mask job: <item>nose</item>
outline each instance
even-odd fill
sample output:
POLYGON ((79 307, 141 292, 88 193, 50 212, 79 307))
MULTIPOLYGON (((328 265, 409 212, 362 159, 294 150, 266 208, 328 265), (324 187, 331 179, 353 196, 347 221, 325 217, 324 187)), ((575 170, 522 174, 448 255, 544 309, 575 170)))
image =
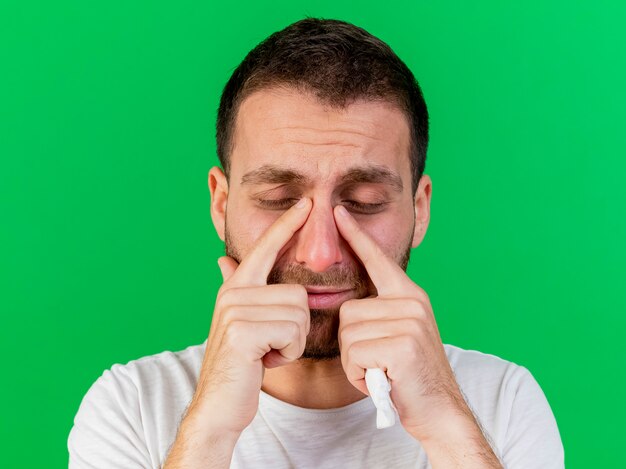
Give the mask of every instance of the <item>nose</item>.
POLYGON ((333 208, 330 204, 318 206, 314 203, 308 218, 296 235, 295 246, 295 257, 297 262, 304 265, 312 271, 317 272, 324 272, 334 264, 338 264, 342 262, 341 242, 341 238, 336 226, 333 214, 333 208))

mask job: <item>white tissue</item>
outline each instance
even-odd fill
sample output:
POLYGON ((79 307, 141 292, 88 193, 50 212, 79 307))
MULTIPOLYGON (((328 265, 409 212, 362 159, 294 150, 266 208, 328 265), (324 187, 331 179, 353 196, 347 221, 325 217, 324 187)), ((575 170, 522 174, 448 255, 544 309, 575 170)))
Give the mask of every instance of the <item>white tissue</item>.
POLYGON ((396 420, 397 411, 391 399, 390 394, 391 386, 385 372, 378 367, 373 369, 366 369, 365 376, 366 385, 369 393, 377 410, 376 424, 378 429, 388 428, 394 425, 396 420))

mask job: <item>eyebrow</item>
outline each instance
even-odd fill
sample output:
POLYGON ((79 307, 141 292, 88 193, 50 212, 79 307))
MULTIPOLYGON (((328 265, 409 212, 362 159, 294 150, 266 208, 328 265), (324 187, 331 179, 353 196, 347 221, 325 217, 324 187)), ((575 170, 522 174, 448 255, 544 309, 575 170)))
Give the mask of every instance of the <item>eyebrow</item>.
POLYGON ((271 165, 264 165, 247 173, 241 178, 241 185, 277 184, 285 184, 289 183, 298 184, 305 184, 308 182, 308 178, 294 170, 271 165))
MULTIPOLYGON (((390 185, 396 192, 402 192, 403 188, 402 179, 398 174, 387 167, 382 165, 373 164, 364 166, 357 166, 350 168, 340 176, 342 185, 364 183, 373 183, 390 185)), ((272 165, 264 165, 245 174, 241 180, 241 185, 280 184, 307 185, 310 181, 307 176, 293 169, 272 165)))

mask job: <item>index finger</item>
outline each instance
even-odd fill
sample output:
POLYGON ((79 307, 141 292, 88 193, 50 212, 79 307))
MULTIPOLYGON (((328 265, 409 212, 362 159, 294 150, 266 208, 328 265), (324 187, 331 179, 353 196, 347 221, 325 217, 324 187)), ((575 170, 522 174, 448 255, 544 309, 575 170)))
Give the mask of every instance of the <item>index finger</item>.
POLYGON ((345 207, 339 205, 335 207, 335 217, 340 233, 350 246, 359 258, 365 267, 378 292, 379 296, 393 293, 401 289, 407 276, 403 269, 393 260, 385 254, 377 243, 366 233, 362 229, 355 220, 347 211, 345 207))
POLYGON ((307 219, 312 204, 309 198, 303 197, 293 206, 284 213, 267 229, 258 241, 256 245, 242 261, 231 278, 236 285, 257 286, 266 285, 268 276, 276 260, 278 253, 307 219))

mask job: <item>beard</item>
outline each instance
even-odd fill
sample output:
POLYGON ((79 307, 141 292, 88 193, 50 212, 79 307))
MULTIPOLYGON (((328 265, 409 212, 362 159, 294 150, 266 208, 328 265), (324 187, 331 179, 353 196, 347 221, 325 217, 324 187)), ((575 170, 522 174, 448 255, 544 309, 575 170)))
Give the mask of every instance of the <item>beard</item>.
MULTIPOLYGON (((362 263, 358 262, 354 266, 342 265, 331 268, 324 272, 317 273, 307 269, 299 264, 290 264, 284 267, 274 265, 267 278, 267 284, 297 284, 313 286, 343 287, 350 286, 356 293, 355 299, 361 299, 378 293, 362 263)), ((303 354, 300 358, 315 361, 321 361, 334 360, 340 356, 340 349, 338 339, 339 317, 339 307, 324 309, 310 309, 310 329, 303 354)), ((234 244, 226 222, 225 235, 225 254, 241 264, 242 257, 234 244)), ((399 259, 394 259, 405 272, 410 258, 411 241, 409 240, 400 252, 399 259)))

